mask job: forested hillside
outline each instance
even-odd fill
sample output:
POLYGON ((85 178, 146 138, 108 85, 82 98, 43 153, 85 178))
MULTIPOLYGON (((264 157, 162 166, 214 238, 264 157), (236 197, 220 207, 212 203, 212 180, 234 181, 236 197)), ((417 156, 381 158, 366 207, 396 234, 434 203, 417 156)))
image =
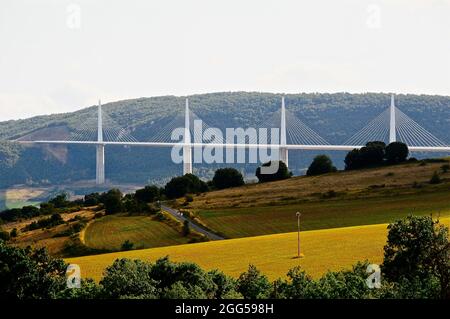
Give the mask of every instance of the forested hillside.
MULTIPOLYGON (((75 181, 91 179, 95 178, 95 148, 91 146, 54 146, 24 147, 12 143, 0 142, 0 189, 15 184, 71 183, 75 181)), ((390 105, 390 95, 370 93, 364 94, 350 94, 346 93, 326 94, 286 94, 286 108, 329 142, 340 144, 355 133, 390 105)), ((214 93, 190 96, 190 109, 197 114, 211 127, 249 127, 261 122, 280 108, 281 94, 235 92, 237 93, 214 93)), ((170 160, 170 149, 110 146, 106 150, 106 170, 107 178, 118 183, 140 183, 163 181, 172 176, 181 174, 182 166, 173 164, 170 160)), ((184 113, 184 97, 164 96, 120 101, 104 105, 104 113, 119 126, 127 129, 138 141, 147 141, 175 116, 184 113)), ((439 138, 448 144, 450 140, 450 97, 421 95, 397 95, 396 100, 397 107, 439 138)), ((41 138, 63 131, 70 132, 86 120, 96 118, 97 107, 94 106, 72 113, 36 117, 28 119, 0 123, 0 141, 15 139, 30 134, 38 134, 41 138)), ((301 174, 315 154, 310 152, 290 151, 290 168, 297 174, 301 174)), ((199 175, 208 176, 217 166, 195 164, 194 168, 199 175)), ((329 152, 338 168, 343 166, 342 159, 345 154, 337 152, 329 152)), ((236 165, 241 169, 246 169, 249 175, 254 173, 255 165, 236 165)))

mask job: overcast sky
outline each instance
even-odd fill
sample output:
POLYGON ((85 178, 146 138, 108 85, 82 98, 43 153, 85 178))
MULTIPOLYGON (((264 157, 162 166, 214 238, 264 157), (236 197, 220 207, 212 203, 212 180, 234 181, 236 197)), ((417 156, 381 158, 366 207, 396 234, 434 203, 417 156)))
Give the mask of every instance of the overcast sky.
POLYGON ((81 1, 47 0, 0 0, 0 120, 23 118, 35 115, 70 111, 93 105, 100 98, 105 102, 131 98, 165 95, 179 95, 223 91, 308 92, 388 92, 450 95, 450 0, 417 0, 355 1, 243 0, 165 0, 139 1, 85 0, 81 1))

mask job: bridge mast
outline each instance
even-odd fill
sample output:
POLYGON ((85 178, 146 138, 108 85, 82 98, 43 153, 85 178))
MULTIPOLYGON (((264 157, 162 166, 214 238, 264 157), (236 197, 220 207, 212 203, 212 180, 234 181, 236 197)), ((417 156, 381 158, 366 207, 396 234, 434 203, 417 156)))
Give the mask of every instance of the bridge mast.
POLYGON ((393 93, 391 96, 390 115, 390 124, 389 139, 389 143, 396 142, 396 115, 395 98, 393 93))
POLYGON ((185 114, 185 125, 184 136, 183 157, 183 175, 188 174, 192 174, 193 171, 192 166, 192 148, 191 143, 190 126, 189 101, 187 97, 186 99, 185 114))
POLYGON ((101 102, 99 99, 98 110, 98 128, 97 132, 98 132, 97 140, 99 143, 96 147, 96 185, 100 185, 105 183, 105 151, 104 153, 105 148, 104 144, 99 144, 103 142, 103 134, 102 111, 102 107, 101 102))
POLYGON ((285 99, 283 95, 282 100, 281 107, 281 111, 280 140, 280 152, 279 157, 281 161, 283 161, 288 167, 288 150, 286 147, 286 122, 285 103, 285 99))

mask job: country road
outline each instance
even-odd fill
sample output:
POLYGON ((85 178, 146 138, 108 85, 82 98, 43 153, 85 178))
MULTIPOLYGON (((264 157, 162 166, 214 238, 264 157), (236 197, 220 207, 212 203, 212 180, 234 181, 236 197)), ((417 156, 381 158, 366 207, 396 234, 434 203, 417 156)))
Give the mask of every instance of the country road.
POLYGON ((211 240, 221 240, 226 239, 205 229, 192 222, 186 217, 179 213, 179 211, 175 209, 162 205, 161 204, 161 209, 165 211, 182 223, 184 223, 184 221, 188 221, 189 223, 189 227, 196 231, 197 232, 202 234, 209 238, 211 240))

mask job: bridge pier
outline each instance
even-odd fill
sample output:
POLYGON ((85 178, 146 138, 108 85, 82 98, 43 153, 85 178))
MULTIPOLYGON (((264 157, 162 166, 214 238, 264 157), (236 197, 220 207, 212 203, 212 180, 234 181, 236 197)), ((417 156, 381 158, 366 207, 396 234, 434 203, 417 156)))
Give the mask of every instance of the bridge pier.
POLYGON ((105 152, 104 154, 105 146, 102 144, 100 144, 96 146, 96 183, 97 185, 101 185, 105 183, 105 152))
POLYGON ((280 136, 280 143, 279 156, 279 160, 283 162, 288 166, 288 150, 286 146, 287 145, 286 138, 287 133, 286 124, 285 102, 285 100, 284 95, 282 98, 281 109, 281 115, 280 136))

